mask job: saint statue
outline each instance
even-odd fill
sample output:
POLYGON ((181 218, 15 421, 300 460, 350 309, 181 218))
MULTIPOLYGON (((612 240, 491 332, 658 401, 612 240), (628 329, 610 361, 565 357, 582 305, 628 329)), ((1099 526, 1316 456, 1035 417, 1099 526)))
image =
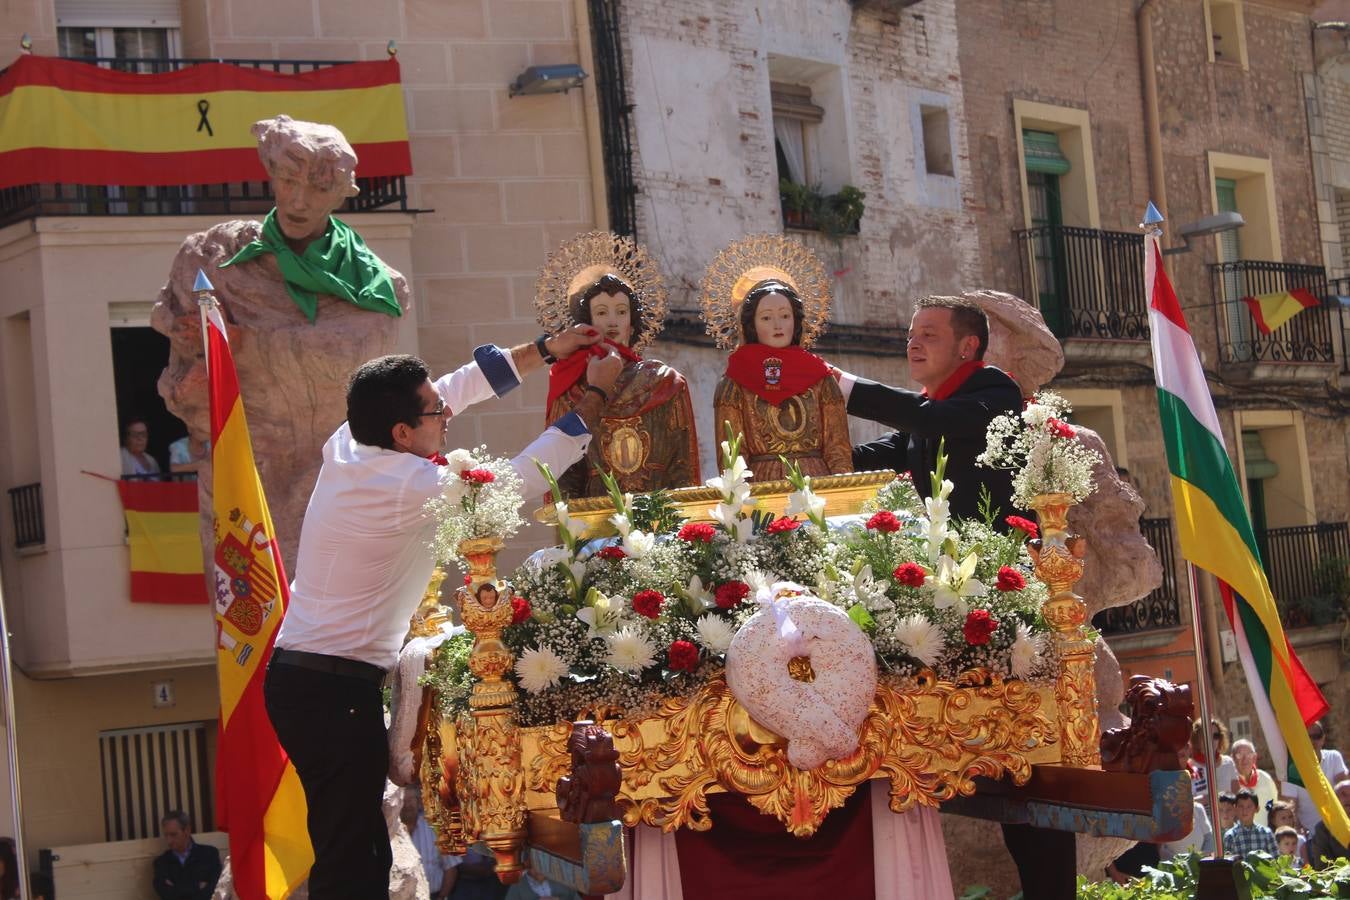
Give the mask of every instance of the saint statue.
MULTIPOLYGON (((635 493, 700 484, 697 443, 689 390, 683 375, 658 360, 643 358, 639 353, 661 332, 668 298, 660 274, 647 251, 628 238, 605 232, 590 232, 567 241, 550 255, 535 286, 538 321, 550 335, 576 324, 589 324, 603 332, 603 340, 593 347, 611 346, 625 359, 625 366, 605 404, 601 422, 585 458, 559 477, 559 486, 566 497, 604 495, 603 472, 612 472, 623 491, 635 493)), ((547 407, 548 422, 571 410, 590 387, 585 380, 586 352, 552 364, 547 407)))
POLYGON ((815 476, 846 473, 853 470, 845 400, 825 361, 808 350, 828 320, 831 297, 829 282, 824 266, 810 249, 782 235, 754 235, 733 243, 716 256, 703 281, 703 307, 708 330, 721 348, 732 350, 725 373, 714 394, 715 424, 720 439, 728 429, 743 436, 742 452, 757 481, 784 479, 786 472, 780 456, 796 463, 804 475, 815 476))

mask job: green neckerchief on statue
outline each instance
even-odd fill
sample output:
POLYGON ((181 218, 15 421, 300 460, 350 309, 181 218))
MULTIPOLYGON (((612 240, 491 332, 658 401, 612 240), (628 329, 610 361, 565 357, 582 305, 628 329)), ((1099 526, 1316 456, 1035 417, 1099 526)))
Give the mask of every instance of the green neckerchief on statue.
POLYGON ((369 249, 355 231, 335 217, 330 216, 329 225, 324 235, 309 245, 303 254, 296 254, 287 243, 277 222, 275 208, 266 215, 260 237, 248 244, 220 267, 225 267, 254 259, 266 253, 274 254, 284 278, 287 290, 296 305, 312 323, 317 317, 317 295, 322 294, 338 297, 367 310, 380 312, 396 317, 402 314, 388 269, 369 249))

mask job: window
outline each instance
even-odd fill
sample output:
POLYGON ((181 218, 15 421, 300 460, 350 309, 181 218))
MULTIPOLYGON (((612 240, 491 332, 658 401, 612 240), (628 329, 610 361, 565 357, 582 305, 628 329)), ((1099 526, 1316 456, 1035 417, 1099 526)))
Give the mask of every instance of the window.
POLYGON ((159 836, 159 821, 168 811, 181 810, 187 814, 196 832, 214 830, 211 777, 207 759, 207 722, 192 722, 172 725, 104 731, 99 734, 106 840, 113 841, 153 838, 159 836))
POLYGON ((1246 70, 1247 62, 1242 5, 1241 0, 1206 0, 1203 8, 1209 37, 1209 61, 1236 64, 1246 70))
POLYGON ((1073 405, 1072 422, 1093 430, 1100 436, 1110 455, 1112 463, 1118 468, 1129 468, 1129 461, 1125 438, 1125 418, 1121 391, 1113 389, 1069 389, 1061 389, 1061 394, 1073 405))
POLYGON ((768 62, 769 83, 777 158, 781 178, 829 196, 850 182, 851 163, 848 146, 848 117, 845 99, 845 78, 838 66, 798 58, 770 55, 768 62))
POLYGON ((779 178, 799 185, 816 186, 820 181, 818 136, 817 129, 824 117, 824 110, 813 102, 810 86, 772 82, 770 86, 779 178))
POLYGON ((178 56, 180 51, 180 12, 178 0, 127 0, 115 3, 108 0, 56 0, 58 51, 61 56, 81 59, 102 58, 122 61, 105 65, 127 71, 152 72, 152 64, 136 60, 160 60, 178 56))
POLYGON ((925 168, 926 174, 954 176, 950 129, 950 118, 946 107, 920 105, 925 168))

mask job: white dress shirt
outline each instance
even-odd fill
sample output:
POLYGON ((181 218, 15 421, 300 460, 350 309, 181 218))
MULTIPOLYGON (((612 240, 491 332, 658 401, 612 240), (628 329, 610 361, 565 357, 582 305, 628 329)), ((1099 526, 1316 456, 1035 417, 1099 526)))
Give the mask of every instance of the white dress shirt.
MULTIPOLYGON (((304 517, 290 602, 275 643, 280 648, 337 656, 369 663, 387 670, 394 666, 410 620, 428 585, 435 563, 429 548, 436 522, 424 512, 425 503, 460 474, 416 455, 357 443, 345 421, 324 445, 324 461, 304 517)), ((523 484, 522 496, 538 497, 548 489, 534 460, 560 473, 582 458, 591 437, 577 413, 568 413, 546 430, 511 461, 523 484)), ((475 361, 434 382, 437 391, 455 415, 474 403, 504 394, 520 382, 509 355, 492 346, 475 350, 475 361)))
MULTIPOLYGON (((1287 780, 1281 784, 1282 795, 1297 799, 1297 813, 1300 823, 1310 837, 1318 823, 1322 821, 1320 813, 1309 793, 1304 787, 1287 780)), ((1347 777, 1347 767, 1341 753, 1337 750, 1323 749, 1320 753, 1320 763, 1323 771, 1333 788, 1338 781, 1347 777)))

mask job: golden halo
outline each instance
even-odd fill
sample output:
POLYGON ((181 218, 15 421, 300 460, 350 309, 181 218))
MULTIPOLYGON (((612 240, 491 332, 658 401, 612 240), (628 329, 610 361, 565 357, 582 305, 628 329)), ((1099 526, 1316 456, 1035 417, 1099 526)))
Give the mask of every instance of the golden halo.
POLYGON ((702 285, 702 303, 707 330, 721 349, 735 349, 742 341, 739 317, 741 304, 749 290, 758 282, 768 279, 779 279, 796 290, 803 303, 802 348, 809 348, 822 332, 828 320, 832 296, 830 279, 823 264, 813 251, 797 241, 780 234, 757 234, 740 239, 721 250, 706 270, 702 285))
POLYGON ((629 238, 609 232, 589 232, 570 238, 549 254, 536 282, 535 301, 538 322, 549 334, 556 334, 576 324, 570 306, 571 295, 611 272, 632 287, 640 318, 633 323, 635 339, 631 348, 639 352, 654 340, 663 327, 667 304, 667 293, 658 267, 644 248, 629 238))

